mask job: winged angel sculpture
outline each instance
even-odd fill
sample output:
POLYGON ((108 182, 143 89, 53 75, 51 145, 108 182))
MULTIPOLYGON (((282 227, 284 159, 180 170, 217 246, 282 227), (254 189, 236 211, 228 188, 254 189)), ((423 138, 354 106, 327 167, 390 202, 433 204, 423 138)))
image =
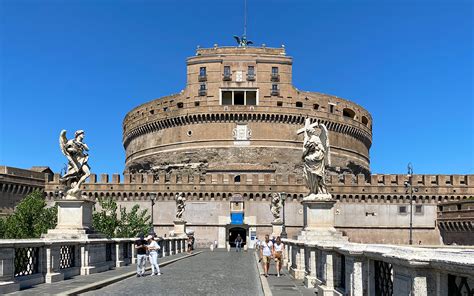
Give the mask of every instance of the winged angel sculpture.
POLYGON ((177 193, 175 197, 176 201, 176 216, 175 216, 178 221, 183 221, 183 220, 182 216, 185 210, 185 206, 186 199, 184 195, 184 193, 180 192, 181 193, 177 193))
POLYGON ((307 199, 316 200, 326 200, 331 199, 331 195, 328 192, 325 182, 326 166, 330 165, 330 148, 329 144, 328 131, 325 125, 321 123, 310 124, 310 120, 308 118, 305 123, 304 132, 303 153, 302 157, 304 162, 303 173, 307 186, 311 192, 307 198, 307 199))
POLYGON ((270 209, 272 214, 274 217, 273 223, 280 223, 282 222, 281 215, 280 213, 283 206, 283 201, 282 197, 280 193, 273 193, 271 199, 270 209))
POLYGON ((81 192, 80 187, 90 175, 90 168, 87 162, 89 157, 87 152, 89 149, 87 145, 83 141, 85 135, 83 130, 76 131, 74 139, 67 140, 66 135, 66 130, 62 130, 59 139, 60 148, 62 152, 68 160, 67 172, 60 180, 60 182, 66 185, 67 191, 66 198, 80 198, 81 192))

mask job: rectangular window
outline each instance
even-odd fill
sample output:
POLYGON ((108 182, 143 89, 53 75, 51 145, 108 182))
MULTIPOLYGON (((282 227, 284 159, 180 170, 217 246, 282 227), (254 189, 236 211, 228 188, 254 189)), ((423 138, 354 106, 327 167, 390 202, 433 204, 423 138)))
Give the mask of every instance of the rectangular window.
POLYGON ((248 66, 248 75, 254 76, 253 75, 255 74, 254 67, 255 66, 248 66))
POLYGON ((330 113, 334 113, 334 105, 330 104, 329 107, 330 113))
POLYGON ((278 89, 278 85, 276 84, 272 84, 272 89, 273 91, 277 91, 278 89))
POLYGON ((313 109, 315 110, 319 110, 319 105, 317 104, 313 104, 313 109))
POLYGON ((282 101, 277 101, 277 105, 278 107, 282 107, 283 103, 282 101))
POLYGON ((243 91, 235 91, 234 94, 234 105, 244 105, 245 103, 245 98, 244 96, 245 92, 243 91))
POLYGON ((224 66, 224 76, 229 76, 231 75, 231 71, 230 66, 224 66))
POLYGON ((200 70, 199 75, 202 76, 206 76, 206 67, 200 67, 200 70))
POLYGON ((206 90, 206 84, 205 83, 201 83, 200 86, 200 90, 206 90))
POLYGON ((232 91, 223 91, 222 94, 222 105, 232 105, 232 91))
POLYGON ((196 107, 200 106, 200 102, 199 101, 195 101, 194 104, 195 108, 196 107))
POLYGON ((416 205, 415 208, 415 213, 421 214, 423 211, 423 206, 421 205, 416 205))
POLYGON ((407 212, 407 207, 405 206, 399 206, 399 214, 406 214, 407 212))
POLYGON ((257 105, 256 96, 256 91, 247 91, 246 94, 246 105, 257 105))
POLYGON ((184 105, 182 102, 178 102, 177 105, 178 108, 183 108, 183 104, 184 105))
POLYGON ((278 67, 272 67, 272 75, 277 75, 278 73, 278 67))

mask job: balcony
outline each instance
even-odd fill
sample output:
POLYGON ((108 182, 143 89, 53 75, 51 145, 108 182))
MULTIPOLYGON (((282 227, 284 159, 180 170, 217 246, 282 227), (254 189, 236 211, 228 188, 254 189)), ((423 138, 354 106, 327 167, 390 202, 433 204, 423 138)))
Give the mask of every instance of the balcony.
POLYGON ((280 81, 280 75, 277 73, 272 73, 271 76, 271 81, 276 82, 280 81))
POLYGON ((206 96, 207 94, 207 89, 200 89, 198 93, 200 97, 201 96, 206 96))
POLYGON ((223 76, 223 81, 232 81, 232 74, 230 73, 224 73, 223 76))
POLYGON ((207 81, 207 75, 200 75, 199 74, 198 79, 199 82, 203 82, 207 81))
POLYGON ((247 74, 247 81, 255 81, 255 75, 253 74, 247 74))
POLYGON ((279 96, 280 94, 280 90, 278 89, 272 89, 271 92, 271 96, 279 96))

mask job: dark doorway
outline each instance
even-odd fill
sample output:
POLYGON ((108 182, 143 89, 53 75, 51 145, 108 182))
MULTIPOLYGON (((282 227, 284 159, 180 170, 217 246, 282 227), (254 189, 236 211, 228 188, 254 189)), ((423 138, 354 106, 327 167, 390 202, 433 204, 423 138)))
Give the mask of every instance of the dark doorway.
POLYGON ((240 227, 232 227, 234 228, 229 228, 228 233, 228 240, 231 247, 235 247, 235 240, 236 238, 239 233, 243 240, 242 247, 246 244, 246 239, 247 229, 240 227))

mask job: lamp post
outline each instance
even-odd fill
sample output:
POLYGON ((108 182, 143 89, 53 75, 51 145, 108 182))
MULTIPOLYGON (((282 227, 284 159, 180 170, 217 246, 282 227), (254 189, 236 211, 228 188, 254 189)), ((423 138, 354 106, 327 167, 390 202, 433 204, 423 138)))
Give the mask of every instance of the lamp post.
POLYGON ((150 229, 149 234, 154 236, 155 235, 154 228, 154 207, 156 199, 157 194, 152 192, 151 194, 150 192, 151 209, 151 225, 150 229))
POLYGON ((407 167, 407 171, 408 181, 405 182, 406 192, 406 193, 410 195, 410 212, 409 233, 409 245, 413 245, 413 193, 418 191, 418 189, 413 187, 412 179, 413 177, 413 167, 411 163, 412 162, 410 162, 407 167))
POLYGON ((281 234, 280 233, 281 238, 287 238, 286 227, 285 209, 286 199, 286 195, 288 195, 284 192, 282 192, 281 195, 283 207, 283 222, 281 234))

